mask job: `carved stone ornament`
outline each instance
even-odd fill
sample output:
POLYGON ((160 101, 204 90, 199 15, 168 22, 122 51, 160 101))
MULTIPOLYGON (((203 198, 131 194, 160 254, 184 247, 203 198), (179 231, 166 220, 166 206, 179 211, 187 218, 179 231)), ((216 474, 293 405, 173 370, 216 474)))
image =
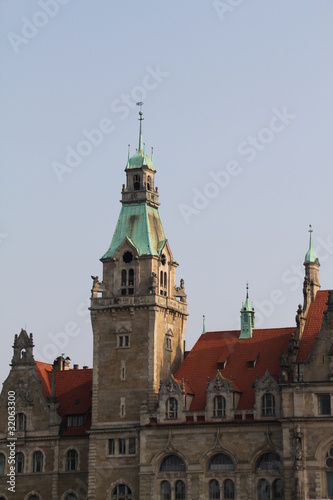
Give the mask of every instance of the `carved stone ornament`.
POLYGON ((232 392, 233 390, 232 383, 231 379, 229 383, 226 379, 225 380, 218 369, 216 376, 208 385, 207 383, 207 393, 219 393, 232 392))
POLYGON ((160 396, 163 395, 171 396, 172 395, 182 395, 184 391, 184 389, 182 390, 179 383, 175 380, 172 374, 170 374, 168 378, 165 382, 161 384, 159 392, 160 396))
POLYGON ((219 427, 217 430, 216 437, 213 449, 224 449, 224 447, 222 441, 222 436, 220 432, 220 431, 219 427))
POLYGON ((165 447, 165 451, 173 451, 174 449, 173 440, 173 436, 172 431, 173 430, 169 429, 168 440, 165 447))
POLYGON ((29 391, 28 390, 27 386, 22 379, 20 379, 17 387, 16 388, 16 392, 17 396, 20 396, 24 405, 29 405, 29 406, 33 405, 34 400, 29 391))
POLYGON ((294 432, 294 452, 295 466, 295 470, 302 470, 303 468, 303 442, 302 444, 303 433, 300 424, 299 424, 295 427, 294 432))
POLYGON ((278 385, 276 380, 270 373, 267 369, 263 377, 256 383, 256 388, 255 386, 256 391, 263 391, 265 392, 278 391, 278 385))

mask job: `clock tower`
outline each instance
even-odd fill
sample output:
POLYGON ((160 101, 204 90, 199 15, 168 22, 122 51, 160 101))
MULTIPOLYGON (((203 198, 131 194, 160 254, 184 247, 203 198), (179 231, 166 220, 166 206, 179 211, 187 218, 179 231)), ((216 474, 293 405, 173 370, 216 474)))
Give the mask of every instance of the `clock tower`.
POLYGON ((110 246, 101 259, 103 266, 103 281, 94 276, 90 309, 93 332, 93 367, 92 424, 90 438, 90 471, 108 480, 101 480, 101 490, 97 489, 97 484, 89 483, 89 498, 102 498, 101 493, 111 481, 109 475, 116 481, 117 472, 114 461, 126 456, 128 467, 122 470, 122 480, 138 491, 138 452, 140 441, 140 414, 154 415, 160 384, 178 369, 184 357, 184 335, 187 316, 186 294, 183 280, 176 287, 176 270, 178 266, 165 235, 158 210, 159 194, 155 182, 156 172, 152 158, 145 154, 142 138, 142 126, 143 114, 140 109, 139 116, 140 125, 138 149, 132 157, 129 153, 125 170, 127 183, 122 186, 122 206, 110 246))

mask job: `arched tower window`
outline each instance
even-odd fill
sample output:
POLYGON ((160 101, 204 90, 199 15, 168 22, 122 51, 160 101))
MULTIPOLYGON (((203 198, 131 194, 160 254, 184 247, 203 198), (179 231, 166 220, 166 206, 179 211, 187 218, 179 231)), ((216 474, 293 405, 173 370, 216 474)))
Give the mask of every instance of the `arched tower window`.
POLYGON ((274 416, 275 414, 275 399, 273 394, 269 393, 263 395, 262 400, 262 416, 274 416))
POLYGON ((133 187, 135 191, 140 190, 140 176, 136 174, 136 175, 133 176, 133 187))
POLYGON ((129 271, 129 275, 128 284, 130 286, 134 286, 134 269, 131 268, 129 271))
POLYGON ((160 295, 166 296, 167 294, 167 273, 161 270, 160 273, 160 295))
POLYGON ((151 176, 148 176, 147 179, 147 189, 150 191, 152 188, 151 180, 151 176))
POLYGON ((121 272, 121 286, 124 287, 127 285, 127 272, 124 268, 121 272))

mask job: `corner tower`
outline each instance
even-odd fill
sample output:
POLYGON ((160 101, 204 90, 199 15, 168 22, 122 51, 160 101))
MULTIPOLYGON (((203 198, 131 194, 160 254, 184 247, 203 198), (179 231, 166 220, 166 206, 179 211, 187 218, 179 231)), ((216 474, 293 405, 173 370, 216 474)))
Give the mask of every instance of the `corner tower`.
POLYGON ((156 172, 152 158, 145 154, 142 138, 142 126, 143 114, 140 109, 139 116, 140 123, 138 148, 133 157, 129 156, 125 170, 127 183, 122 188, 121 210, 109 249, 101 259, 103 266, 103 280, 94 277, 90 310, 94 337, 93 407, 92 420, 93 429, 110 425, 140 422, 140 408, 147 407, 150 412, 154 411, 160 383, 177 370, 183 359, 183 343, 187 314, 186 297, 183 280, 176 287, 176 269, 178 264, 174 258, 164 232, 158 209, 159 196, 155 181, 156 172))
POLYGON ((309 248, 305 256, 304 263, 305 268, 304 291, 304 304, 303 309, 307 310, 311 302, 315 301, 316 293, 320 289, 319 274, 319 269, 320 265, 318 257, 313 247, 312 234, 313 232, 311 224, 310 229, 309 248))

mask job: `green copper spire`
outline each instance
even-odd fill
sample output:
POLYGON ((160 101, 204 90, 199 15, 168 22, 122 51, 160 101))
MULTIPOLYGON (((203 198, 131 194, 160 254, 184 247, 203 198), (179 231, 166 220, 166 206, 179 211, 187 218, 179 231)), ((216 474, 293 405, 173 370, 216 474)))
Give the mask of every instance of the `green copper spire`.
POLYGON ((152 158, 145 154, 145 149, 143 141, 142 131, 142 127, 143 115, 142 108, 143 102, 138 102, 137 105, 140 106, 139 117, 140 124, 139 131, 139 140, 138 149, 134 155, 129 158, 126 166, 126 170, 135 169, 139 169, 143 167, 147 167, 150 170, 154 172, 156 171, 153 162, 152 158))
POLYGON ((242 304, 241 315, 241 328, 240 339, 245 339, 252 338, 252 333, 255 326, 254 310, 250 302, 248 292, 248 284, 247 282, 246 291, 246 301, 242 304))
POLYGON ((309 231, 310 235, 309 248, 307 254, 306 252, 304 264, 312 262, 315 263, 319 264, 319 260, 317 255, 313 247, 312 235, 313 229, 312 231, 312 226, 311 224, 309 225, 310 229, 309 231))
POLYGON ((206 333, 205 320, 205 315, 203 315, 203 325, 202 334, 205 334, 206 333))

